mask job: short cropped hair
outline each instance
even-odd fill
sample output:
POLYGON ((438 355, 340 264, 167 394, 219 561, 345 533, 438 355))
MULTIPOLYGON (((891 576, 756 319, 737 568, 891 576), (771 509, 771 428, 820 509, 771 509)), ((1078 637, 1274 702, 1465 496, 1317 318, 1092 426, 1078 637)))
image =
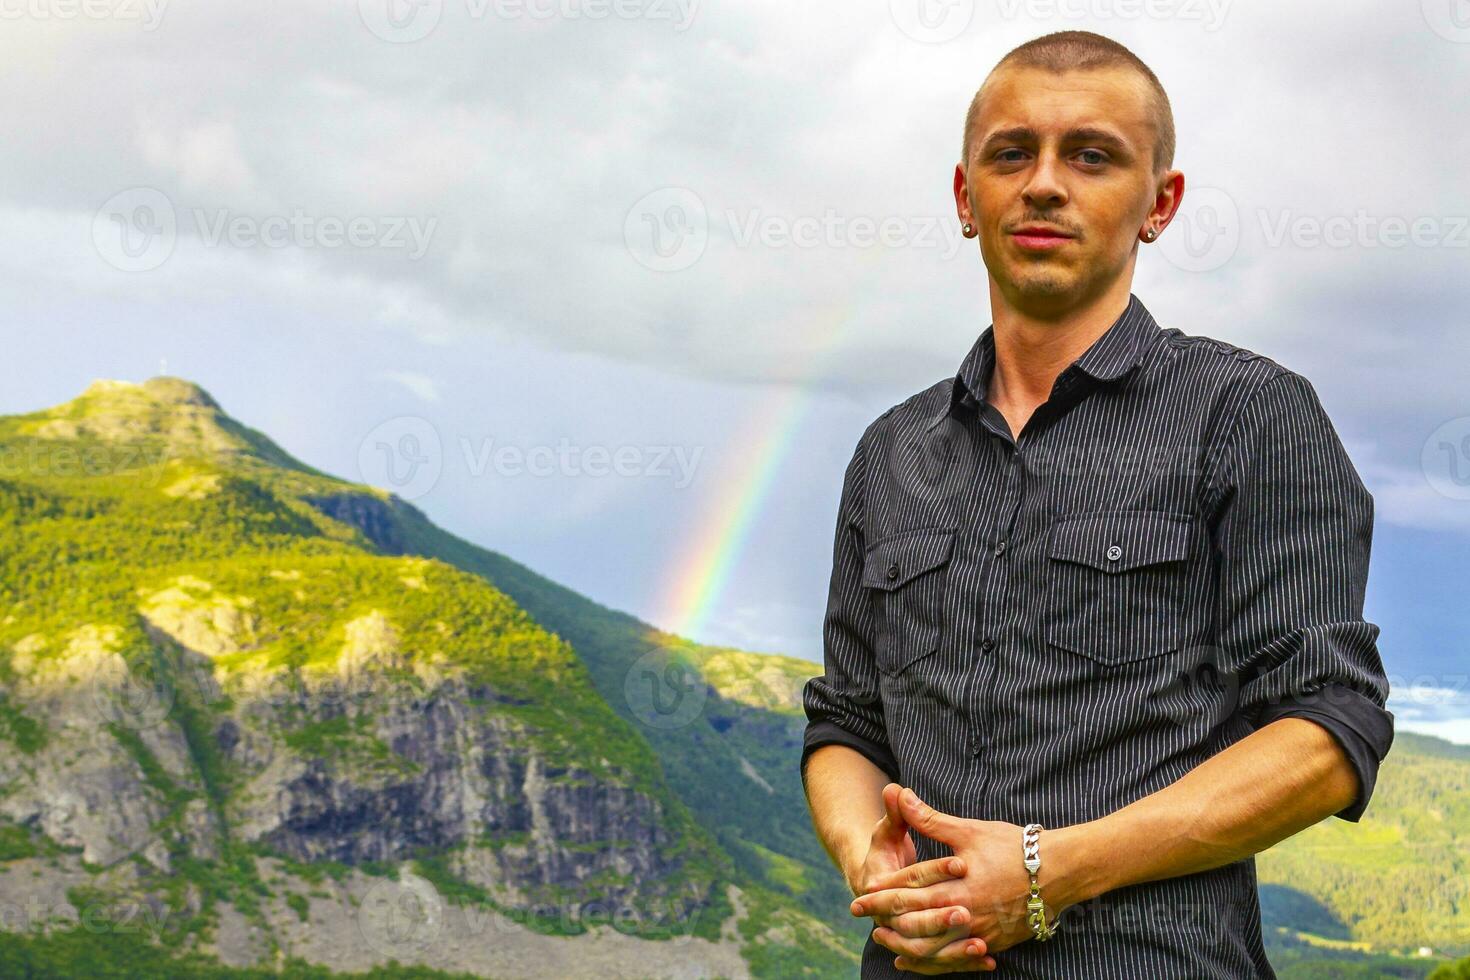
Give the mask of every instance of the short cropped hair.
POLYGON ((984 92, 992 77, 1003 67, 1032 68, 1059 74, 1070 71, 1123 67, 1134 69, 1147 81, 1153 95, 1151 108, 1156 134, 1152 160, 1155 173, 1161 173, 1172 166, 1175 148, 1175 132, 1171 106, 1167 94, 1153 71, 1126 47, 1110 38, 1087 31, 1061 31, 1038 37, 1013 49, 998 62, 972 99, 966 116, 961 158, 963 165, 968 166, 970 144, 984 92))

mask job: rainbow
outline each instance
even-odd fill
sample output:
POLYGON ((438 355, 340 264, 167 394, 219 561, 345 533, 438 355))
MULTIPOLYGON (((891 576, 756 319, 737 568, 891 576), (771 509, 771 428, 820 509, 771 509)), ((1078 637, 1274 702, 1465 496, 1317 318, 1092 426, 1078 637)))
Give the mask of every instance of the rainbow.
MULTIPOLYGON (((667 624, 673 634, 696 640, 703 633, 739 562, 754 527, 814 401, 814 381, 785 386, 760 403, 755 412, 744 420, 714 486, 722 488, 709 506, 683 554, 674 562, 661 590, 663 614, 659 621, 667 624)), ((814 344, 798 363, 807 379, 820 378, 824 361, 840 350, 854 311, 867 293, 860 287, 820 318, 814 344)), ((876 246, 864 252, 864 264, 875 264, 882 250, 876 246)), ((873 282, 864 275, 859 283, 873 282)))

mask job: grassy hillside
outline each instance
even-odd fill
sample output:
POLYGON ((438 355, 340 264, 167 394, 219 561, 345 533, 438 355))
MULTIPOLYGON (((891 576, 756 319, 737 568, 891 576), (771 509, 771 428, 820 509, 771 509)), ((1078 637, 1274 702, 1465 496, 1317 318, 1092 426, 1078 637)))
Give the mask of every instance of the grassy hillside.
MULTIPOLYGON (((710 828, 719 824, 673 789, 664 754, 602 693, 606 664, 575 649, 576 634, 552 632, 472 562, 448 562, 431 547, 407 547, 424 557, 403 556, 362 529, 445 545, 451 540, 422 519, 376 524, 361 514, 390 513, 388 495, 326 476, 290 458, 267 438, 227 418, 204 392, 178 379, 154 379, 143 386, 100 381, 74 401, 47 411, 0 419, 0 739, 35 767, 57 743, 51 720, 13 692, 42 678, 70 679, 115 656, 137 677, 166 683, 193 762, 186 776, 170 775, 153 747, 123 726, 110 732, 150 782, 145 794, 176 825, 201 800, 229 834, 252 778, 223 763, 214 743, 233 691, 257 690, 290 676, 313 692, 341 693, 313 685, 363 669, 388 677, 410 694, 450 670, 479 695, 466 708, 515 723, 505 731, 530 743, 551 772, 595 773, 598 784, 626 786, 649 799, 671 843, 662 853, 674 872, 640 885, 661 894, 705 894, 713 904, 705 933, 717 939, 727 881, 745 888, 750 911, 738 924, 755 975, 822 975, 851 968, 853 958, 789 896, 799 892, 800 874, 749 874, 783 859, 754 849, 729 855, 710 828), (205 682, 183 676, 181 664, 203 665, 205 682)), ((302 758, 321 758, 371 784, 407 775, 412 764, 359 723, 301 715, 283 735, 286 749, 302 758)), ((172 862, 203 895, 205 924, 216 899, 249 907, 264 888, 253 869, 260 850, 231 843, 214 859, 175 850, 172 862)), ((14 826, 0 829, 0 861, 32 857, 37 844, 14 826)), ((714 774, 705 768, 675 778, 693 787, 714 774)), ((427 853, 419 869, 427 875, 446 866, 427 853)), ((9 936, 7 948, 52 955, 9 936)), ((435 880, 452 893, 463 882, 435 880)))

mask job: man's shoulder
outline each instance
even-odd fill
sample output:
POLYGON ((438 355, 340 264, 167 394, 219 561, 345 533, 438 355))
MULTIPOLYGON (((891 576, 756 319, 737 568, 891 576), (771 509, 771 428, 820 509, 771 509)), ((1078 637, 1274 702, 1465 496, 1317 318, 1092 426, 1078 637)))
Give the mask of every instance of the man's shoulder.
POLYGON ((939 380, 888 408, 870 422, 864 433, 864 437, 885 430, 930 421, 949 405, 955 377, 947 377, 939 380))
POLYGON ((1172 383, 1187 385, 1200 394, 1212 392, 1225 399, 1247 400, 1265 386, 1284 378, 1293 379, 1296 383, 1310 384, 1300 373, 1269 356, 1244 346, 1211 336, 1185 333, 1175 328, 1163 330, 1164 338, 1154 363, 1172 383))

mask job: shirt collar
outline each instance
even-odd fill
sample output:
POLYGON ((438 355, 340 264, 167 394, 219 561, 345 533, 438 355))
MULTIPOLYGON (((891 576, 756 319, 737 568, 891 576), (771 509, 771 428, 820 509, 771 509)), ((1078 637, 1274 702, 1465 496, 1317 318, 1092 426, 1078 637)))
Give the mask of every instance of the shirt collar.
MULTIPOLYGON (((1161 328, 1135 294, 1130 293, 1129 303, 1114 324, 1070 365, 1096 380, 1104 382, 1117 380, 1141 363, 1148 350, 1150 340, 1161 328)), ((992 323, 977 339, 960 365, 951 388, 949 401, 931 421, 931 426, 954 412, 960 404, 973 409, 984 401, 995 358, 992 323)))

